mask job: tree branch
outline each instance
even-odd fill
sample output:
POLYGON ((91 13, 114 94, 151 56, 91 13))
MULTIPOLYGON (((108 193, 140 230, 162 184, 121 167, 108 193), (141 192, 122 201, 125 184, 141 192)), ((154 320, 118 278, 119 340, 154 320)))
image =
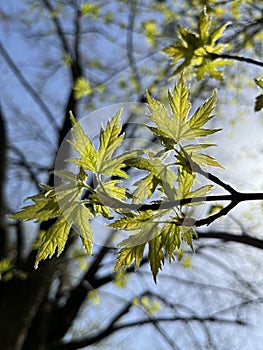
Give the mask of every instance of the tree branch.
POLYGON ((131 328, 142 325, 163 322, 182 322, 186 323, 193 322, 198 322, 203 323, 207 322, 225 324, 237 324, 242 326, 246 326, 248 324, 244 321, 240 320, 236 320, 220 317, 215 317, 185 316, 172 316, 168 317, 163 317, 155 318, 149 317, 149 318, 113 326, 115 325, 111 322, 109 327, 93 336, 84 337, 80 340, 73 341, 71 342, 51 345, 50 350, 74 350, 83 348, 92 344, 94 344, 102 340, 106 337, 122 329, 131 328))
POLYGON ((263 250, 263 241, 262 239, 258 239, 247 235, 243 235, 231 234, 226 232, 218 231, 211 231, 205 232, 197 231, 198 239, 210 238, 211 239, 219 239, 225 241, 225 242, 230 241, 239 243, 254 247, 263 250))
MULTIPOLYGON (((231 201, 228 205, 215 214, 202 219, 197 220, 190 217, 185 219, 183 223, 184 226, 194 226, 198 227, 210 224, 217 219, 227 214, 235 207, 241 202, 248 201, 263 200, 263 193, 247 193, 239 192, 233 189, 232 190, 233 193, 226 195, 215 195, 195 197, 185 198, 169 201, 158 201, 152 202, 148 204, 138 204, 124 203, 105 195, 103 198, 103 205, 116 210, 121 209, 125 209, 127 210, 141 212, 150 210, 154 211, 166 209, 171 209, 175 207, 193 203, 200 203, 224 201, 231 201)), ((88 206, 90 204, 85 204, 88 206)))
POLYGON ((105 201, 103 204, 111 208, 116 209, 128 209, 132 211, 143 211, 152 210, 171 209, 175 207, 193 203, 205 202, 228 201, 234 202, 234 206, 244 201, 248 201, 263 200, 263 193, 259 192, 260 193, 246 193, 235 191, 235 194, 219 195, 211 195, 205 196, 184 198, 170 201, 157 201, 147 204, 134 204, 124 203, 119 201, 112 198, 107 198, 108 202, 105 201))
POLYGON ((228 213, 239 203, 235 201, 231 201, 227 206, 223 208, 218 212, 205 218, 201 219, 195 221, 194 225, 197 227, 198 227, 211 224, 214 221, 219 218, 228 214, 228 213))
MULTIPOLYGON (((52 15, 50 16, 53 21, 55 27, 59 38, 61 42, 63 49, 64 53, 67 54, 71 54, 71 51, 69 46, 64 36, 62 27, 56 15, 52 15)), ((43 2, 43 3, 49 12, 50 14, 55 12, 48 0, 42 0, 43 2)))
POLYGON ((127 38, 126 45, 127 55, 130 67, 131 67, 133 75, 135 80, 138 85, 138 89, 141 86, 139 74, 135 60, 134 53, 134 48, 133 37, 135 20, 136 8, 136 1, 131 1, 129 5, 130 5, 130 9, 128 21, 127 32, 127 38))
POLYGON ((57 129, 58 131, 58 126, 56 123, 56 119, 42 99, 39 96, 39 95, 33 88, 18 68, 8 53, 5 49, 1 42, 0 43, 0 53, 9 67, 16 77, 21 84, 37 104, 44 113, 47 118, 56 131, 57 129))
POLYGON ((248 63, 248 64, 252 64, 256 66, 263 67, 263 62, 255 60, 250 58, 239 56, 227 54, 222 54, 208 53, 209 57, 213 59, 218 59, 218 58, 222 59, 226 59, 238 61, 248 63))
POLYGON ((237 194, 237 191, 230 185, 224 182, 216 176, 208 172, 205 172, 199 165, 195 163, 188 157, 190 159, 188 159, 190 163, 191 168, 197 173, 201 174, 201 175, 218 185, 226 190, 230 193, 234 195, 237 194))

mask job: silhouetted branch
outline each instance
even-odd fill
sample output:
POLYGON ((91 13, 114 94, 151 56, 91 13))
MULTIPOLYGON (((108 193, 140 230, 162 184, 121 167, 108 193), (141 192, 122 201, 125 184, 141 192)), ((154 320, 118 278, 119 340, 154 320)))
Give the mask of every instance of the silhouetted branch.
POLYGON ((243 62, 250 64, 252 64, 256 66, 263 67, 263 62, 255 60, 250 58, 239 56, 227 54, 221 54, 209 53, 209 57, 213 59, 217 59, 218 58, 222 59, 226 59, 238 61, 243 62))
POLYGON ((29 94, 37 104, 44 113, 47 118, 56 131, 57 129, 58 131, 58 126, 56 123, 56 119, 47 106, 41 98, 39 94, 35 91, 31 85, 26 79, 19 68, 16 65, 4 47, 0 41, 0 53, 11 70, 24 88, 29 94))
POLYGON ((216 231, 212 230, 214 231, 201 232, 197 231, 198 237, 198 239, 210 238, 211 239, 219 239, 225 241, 225 242, 230 241, 251 246, 259 249, 263 249, 263 241, 260 239, 256 238, 246 235, 241 235, 233 234, 222 231, 216 231))
POLYGON ((129 4, 129 13, 127 29, 127 40, 126 47, 128 59, 131 68, 134 76, 135 80, 140 87, 140 81, 139 73, 137 67, 137 66, 134 55, 134 48, 133 37, 135 21, 136 10, 136 1, 131 1, 129 4))
MULTIPOLYGON (((191 316, 170 316, 166 317, 160 317, 154 318, 150 317, 136 321, 124 323, 119 325, 114 325, 114 323, 110 321, 110 325, 104 330, 92 336, 84 337, 80 340, 72 341, 67 343, 57 344, 51 345, 50 350, 73 350, 80 349, 85 347, 96 343, 102 340, 107 336, 111 335, 117 331, 124 329, 131 328, 142 325, 155 323, 178 322, 188 323, 191 322, 198 322, 202 324, 207 322, 211 323, 226 324, 233 324, 242 326, 246 326, 248 324, 246 322, 238 319, 233 319, 235 320, 229 318, 204 316, 205 317, 191 316)), ((126 310, 122 310, 114 319, 118 319, 125 314, 122 312, 126 310)), ((126 309, 131 308, 127 304, 126 309)))

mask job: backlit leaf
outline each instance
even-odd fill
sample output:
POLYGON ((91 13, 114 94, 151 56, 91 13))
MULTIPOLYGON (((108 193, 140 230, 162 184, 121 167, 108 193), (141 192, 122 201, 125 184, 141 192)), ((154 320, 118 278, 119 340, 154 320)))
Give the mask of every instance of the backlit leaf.
POLYGON ((35 264, 35 268, 37 268, 40 261, 45 259, 49 257, 50 258, 55 254, 56 248, 58 257, 62 252, 66 243, 71 225, 67 221, 64 216, 60 216, 57 220, 53 226, 51 226, 45 235, 39 249, 36 259, 35 264))
POLYGON ((175 70, 173 76, 187 68, 194 68, 198 79, 202 79, 207 74, 216 79, 223 79, 223 74, 217 68, 231 63, 231 60, 221 59, 219 57, 211 55, 214 54, 219 55, 230 46, 227 44, 221 44, 217 41, 223 36, 223 32, 229 23, 225 24, 215 29, 211 30, 211 21, 204 8, 204 10, 200 17, 198 28, 198 33, 193 32, 188 29, 178 26, 177 37, 178 39, 176 43, 168 47, 163 50, 167 55, 173 59, 171 63, 177 65, 175 70))
POLYGON ((40 222, 48 220, 55 217, 59 216, 61 213, 59 206, 56 200, 53 198, 45 196, 45 192, 44 192, 37 195, 27 198, 33 200, 34 204, 23 207, 22 210, 13 215, 12 215, 8 217, 12 219, 25 220, 29 221, 30 220, 35 220, 36 222, 40 222))
POLYGON ((181 244, 180 231, 180 226, 175 223, 168 222, 164 227, 161 233, 161 244, 165 250, 167 252, 169 261, 171 262, 174 258, 175 253, 176 249, 180 248, 181 244))
POLYGON ((159 127, 157 128, 151 129, 158 135, 173 139, 175 137, 175 133, 174 133, 172 120, 170 116, 164 105, 150 96, 148 92, 146 92, 146 95, 150 113, 147 117, 159 127))
MULTIPOLYGON (((214 90, 213 94, 210 99, 204 102, 187 122, 187 127, 188 125, 190 136, 189 135, 190 139, 191 137, 192 132, 195 136, 195 137, 204 136, 208 135, 217 131, 218 130, 205 130, 207 133, 203 134, 205 129, 201 129, 201 127, 205 124, 211 119, 213 118, 212 112, 213 112, 215 106, 216 98, 216 93, 214 90)), ((187 138, 187 135, 184 135, 185 138, 187 138)))
POLYGON ((121 268, 126 268, 130 266, 134 261, 135 265, 135 268, 138 269, 140 263, 143 256, 144 249, 146 243, 140 245, 131 247, 125 247, 121 249, 118 253, 116 264, 113 271, 117 271, 121 268))
POLYGON ((90 224, 88 220, 89 219, 93 218, 93 216, 88 208, 83 205, 79 203, 71 214, 72 220, 77 229, 83 244, 88 254, 91 255, 92 253, 93 237, 91 228, 90 224))
POLYGON ((160 234, 155 233, 155 237, 149 241, 149 249, 148 258, 150 265, 154 281, 155 281, 156 284, 156 277, 158 273, 162 268, 162 266, 164 262, 164 253, 161 246, 161 238, 160 234))
POLYGON ((170 91, 168 92, 169 102, 174 116, 180 118, 180 120, 185 121, 186 118, 191 105, 189 101, 189 90, 186 85, 182 74, 180 78, 174 89, 173 94, 170 91))
POLYGON ((84 131, 80 124, 76 121, 73 115, 71 113, 71 119, 73 126, 72 130, 75 140, 73 141, 71 140, 69 141, 81 157, 82 158, 78 158, 70 159, 69 161, 81 166, 86 170, 94 171, 95 170, 96 158, 96 151, 91 141, 84 131))
POLYGON ((253 80, 255 81, 255 82, 257 86, 261 88, 262 90, 263 88, 263 78, 258 78, 253 80))

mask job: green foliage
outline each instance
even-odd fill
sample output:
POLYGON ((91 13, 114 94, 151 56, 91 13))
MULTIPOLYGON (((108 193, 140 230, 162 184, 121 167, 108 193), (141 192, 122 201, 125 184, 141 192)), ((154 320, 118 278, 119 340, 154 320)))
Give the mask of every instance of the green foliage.
POLYGON ((114 277, 114 283, 115 287, 120 288, 125 288, 127 285, 129 277, 128 273, 123 269, 119 269, 116 273, 114 277))
POLYGON ((152 19, 145 21, 142 23, 142 26, 145 32, 147 40, 150 44, 154 44, 155 43, 155 39, 158 34, 158 31, 156 21, 152 19))
POLYGON ((100 10, 99 6, 96 5, 92 2, 84 2, 81 6, 81 12, 83 16, 90 16, 96 18, 99 16, 100 10))
POLYGON ((150 316, 154 316, 161 308, 161 307, 160 303, 156 300, 152 300, 148 297, 146 296, 142 296, 142 297, 134 299, 133 304, 135 306, 142 306, 144 311, 150 316))
MULTIPOLYGON (((149 111, 148 118, 150 123, 148 127, 161 142, 163 149, 157 153, 150 150, 134 150, 115 154, 121 149, 124 138, 120 118, 121 110, 107 123, 106 127, 101 127, 99 138, 99 145, 97 149, 71 113, 73 140, 69 141, 79 156, 67 160, 79 167, 78 174, 63 169, 53 173, 62 180, 62 184, 54 188, 44 185, 41 193, 29 198, 34 203, 26 207, 10 218, 25 220, 34 220, 38 222, 56 218, 55 223, 43 235, 38 250, 35 266, 42 260, 52 256, 57 251, 58 257, 62 252, 71 229, 77 231, 88 254, 92 254, 93 237, 89 221, 94 217, 100 215, 111 222, 107 224, 114 229, 130 231, 130 236, 119 243, 120 248, 114 270, 118 277, 122 268, 126 268, 133 264, 138 268, 147 248, 147 256, 152 272, 154 280, 164 263, 166 253, 170 262, 175 259, 183 240, 194 250, 192 236, 196 235, 193 226, 195 220, 191 217, 194 206, 200 205, 203 200, 191 202, 194 197, 203 198, 211 189, 213 185, 197 186, 197 170, 206 166, 221 167, 212 157, 200 152, 214 145, 200 141, 219 130, 203 127, 212 119, 216 98, 216 92, 189 117, 191 105, 189 98, 189 91, 182 74, 173 91, 168 92, 169 109, 146 93, 149 111), (124 180, 130 177, 127 169, 132 167, 143 173, 140 179, 134 182, 131 189, 126 187, 124 180), (96 186, 87 185, 88 176, 95 179, 96 186), (83 198, 84 190, 88 190, 89 197, 83 198), (186 203, 180 203, 182 199, 189 199, 186 203), (148 207, 143 207, 146 200, 148 207), (118 179, 111 178, 116 175, 118 179)), ((116 281, 123 280, 117 277, 116 281)))
POLYGON ((26 279, 27 277, 26 273, 15 268, 10 260, 4 258, 0 260, 0 281, 4 281, 5 282, 10 280, 14 278, 22 279, 26 279))
POLYGON ((147 93, 147 99, 149 104, 150 114, 149 119, 157 125, 157 128, 150 127, 151 129, 156 135, 165 145, 167 149, 173 149, 174 146, 183 140, 192 140, 198 137, 203 137, 216 132, 220 130, 216 129, 203 129, 202 127, 213 117, 212 113, 215 105, 216 97, 216 93, 214 92, 211 98, 198 108, 191 118, 187 118, 190 107, 189 96, 189 91, 184 82, 183 76, 182 75, 173 92, 169 91, 168 96, 171 109, 173 114, 171 118, 164 105, 152 98, 147 93))
MULTIPOLYGON (((198 80, 202 79, 207 75, 216 79, 223 79, 223 73, 218 69, 232 62, 228 58, 233 56, 223 54, 231 45, 219 43, 228 24, 228 22, 215 28, 204 7, 196 32, 178 25, 177 42, 163 50, 172 60, 176 67, 173 75, 181 74, 174 88, 168 91, 169 108, 146 92, 148 107, 148 129, 152 132, 153 138, 158 141, 161 148, 158 152, 147 149, 143 150, 139 149, 123 152, 123 141, 126 135, 122 132, 121 117, 122 109, 100 129, 98 148, 71 114, 73 140, 68 140, 78 156, 67 160, 78 168, 77 174, 63 169, 53 173, 61 179, 62 184, 56 187, 42 185, 43 192, 29 198, 33 202, 9 218, 21 220, 34 220, 38 222, 54 219, 54 223, 47 231, 42 233, 37 242, 38 250, 35 267, 43 260, 54 255, 56 251, 58 256, 62 253, 71 230, 76 230, 87 253, 92 255, 93 237, 90 221, 97 216, 103 217, 109 228, 129 232, 129 236, 118 244, 118 252, 114 269, 116 286, 124 287, 126 279, 124 269, 133 265, 137 269, 144 258, 149 262, 154 282, 167 257, 170 263, 175 259, 182 259, 183 241, 194 251, 193 238, 196 234, 195 227, 208 224, 227 211, 224 207, 213 205, 207 218, 199 221, 195 219, 195 207, 204 204, 207 194, 214 187, 211 183, 200 186, 199 176, 203 176, 227 190, 234 196, 237 192, 210 173, 204 168, 223 167, 211 156, 205 152, 215 144, 203 141, 221 129, 211 127, 216 101, 216 91, 194 111, 191 111, 190 90, 185 82, 183 71, 188 68, 194 71, 198 80), (138 175, 135 181, 129 176, 134 173, 138 175)), ((150 18, 141 23, 150 44, 156 44, 159 33, 157 18, 150 18)), ((75 99, 79 99, 94 92, 88 80, 79 77, 74 86, 75 99)), ((84 2, 81 6, 81 14, 85 17, 99 17, 100 9, 91 2, 84 2)), ((260 111, 263 106, 263 97, 261 93, 256 99, 255 110, 260 111)), ((233 9, 237 18, 242 8, 235 2, 233 9)), ((263 90, 263 80, 259 78, 254 81, 259 88, 263 90)), ((94 69, 100 68, 100 61, 93 61, 94 69)), ((165 16, 167 21, 172 19, 168 9, 165 16)), ((185 266, 191 266, 191 260, 185 259, 185 266)), ((132 76, 131 81, 138 85, 138 81, 132 76)), ((112 13, 108 12, 108 21, 111 21, 112 13)))
POLYGON ((76 80, 74 87, 74 97, 77 99, 79 99, 83 97, 92 93, 92 88, 89 82, 85 79, 81 77, 76 80))
POLYGON ((228 25, 227 23, 215 29, 211 29, 211 20, 204 9, 203 13, 201 14, 199 22, 198 33, 190 31, 190 30, 180 26, 178 26, 177 36, 178 40, 175 44, 168 47, 163 50, 168 56, 172 58, 172 64, 177 64, 174 75, 182 71, 186 68, 193 68, 198 80, 203 79, 206 74, 211 76, 213 78, 221 80, 223 79, 223 73, 217 69, 231 63, 229 60, 220 57, 224 50, 229 48, 231 45, 218 43, 218 41, 223 35, 224 31, 228 25), (178 64, 182 60, 184 61, 178 65, 178 64))

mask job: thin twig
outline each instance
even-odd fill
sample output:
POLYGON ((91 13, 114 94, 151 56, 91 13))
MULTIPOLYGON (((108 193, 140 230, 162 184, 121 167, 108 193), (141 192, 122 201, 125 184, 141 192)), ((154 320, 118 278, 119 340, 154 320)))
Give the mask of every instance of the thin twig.
POLYGON ((26 79, 22 73, 21 71, 14 62, 9 54, 4 47, 0 41, 0 53, 11 70, 14 74, 15 76, 21 84, 37 104, 44 113, 47 118, 56 131, 57 130, 60 129, 59 128, 56 122, 56 119, 42 99, 40 98, 39 94, 35 91, 31 85, 26 79))

